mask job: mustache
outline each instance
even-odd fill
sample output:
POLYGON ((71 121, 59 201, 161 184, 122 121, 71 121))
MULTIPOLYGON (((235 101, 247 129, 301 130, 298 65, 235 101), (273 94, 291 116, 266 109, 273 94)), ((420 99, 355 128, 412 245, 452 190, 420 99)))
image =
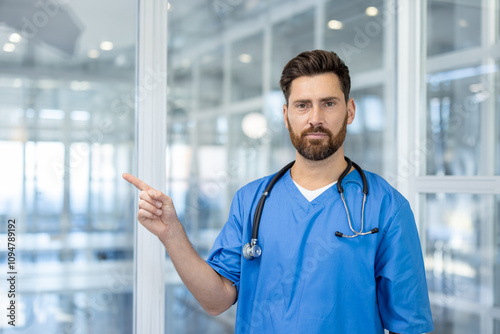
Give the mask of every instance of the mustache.
POLYGON ((306 134, 318 133, 322 133, 327 135, 331 137, 332 136, 332 132, 330 130, 326 129, 321 125, 318 126, 309 128, 309 129, 303 131, 301 137, 308 135, 306 134))

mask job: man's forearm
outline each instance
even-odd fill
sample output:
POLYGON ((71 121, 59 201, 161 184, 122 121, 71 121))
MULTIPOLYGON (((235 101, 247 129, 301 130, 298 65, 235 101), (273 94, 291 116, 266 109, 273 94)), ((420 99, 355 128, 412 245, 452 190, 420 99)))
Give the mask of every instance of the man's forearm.
POLYGON ((182 225, 179 223, 170 228, 168 233, 159 237, 165 247, 179 275, 186 286, 204 309, 211 315, 217 315, 225 311, 235 302, 237 295, 236 289, 230 281, 217 273, 200 257, 191 244, 186 235, 182 225))
POLYGON ((237 294, 236 289, 230 281, 217 273, 199 256, 190 243, 178 218, 171 198, 150 186, 143 181, 128 173, 121 174, 125 180, 140 190, 139 197, 139 207, 137 218, 142 225, 159 238, 164 245, 179 275, 184 283, 201 305, 209 314, 216 315, 226 310, 235 302, 237 294))

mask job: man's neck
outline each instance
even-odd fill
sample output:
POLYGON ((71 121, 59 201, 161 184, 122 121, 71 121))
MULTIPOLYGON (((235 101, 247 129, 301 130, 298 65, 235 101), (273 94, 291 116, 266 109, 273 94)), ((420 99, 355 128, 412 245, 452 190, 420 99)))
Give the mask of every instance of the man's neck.
POLYGON ((341 147, 335 154, 323 160, 315 161, 306 159, 298 153, 296 153, 296 161, 291 170, 292 179, 302 187, 308 190, 315 190, 334 182, 338 179, 347 166, 347 163, 344 158, 344 153, 341 147))

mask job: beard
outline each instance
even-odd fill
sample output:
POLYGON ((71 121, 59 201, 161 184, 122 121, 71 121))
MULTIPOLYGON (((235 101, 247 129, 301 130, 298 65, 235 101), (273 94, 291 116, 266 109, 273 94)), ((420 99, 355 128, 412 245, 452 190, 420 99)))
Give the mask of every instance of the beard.
POLYGON ((345 139, 347 130, 347 112, 341 128, 335 136, 333 134, 330 130, 326 129, 322 126, 312 127, 304 131, 300 134, 295 134, 290 124, 288 117, 287 118, 287 122, 291 141, 299 154, 309 160, 318 161, 326 159, 338 151, 338 150, 342 145, 345 139), (311 139, 306 137, 306 135, 312 133, 322 133, 327 135, 327 139, 311 139))

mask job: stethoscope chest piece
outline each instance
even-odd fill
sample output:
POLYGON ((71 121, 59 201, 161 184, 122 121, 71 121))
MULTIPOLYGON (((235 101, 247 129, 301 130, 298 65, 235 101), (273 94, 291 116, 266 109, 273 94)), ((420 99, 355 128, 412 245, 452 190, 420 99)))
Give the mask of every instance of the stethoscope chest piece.
POLYGON ((262 252, 261 248, 257 243, 257 239, 252 239, 250 243, 245 244, 243 250, 243 254, 244 258, 250 261, 261 256, 262 252))

